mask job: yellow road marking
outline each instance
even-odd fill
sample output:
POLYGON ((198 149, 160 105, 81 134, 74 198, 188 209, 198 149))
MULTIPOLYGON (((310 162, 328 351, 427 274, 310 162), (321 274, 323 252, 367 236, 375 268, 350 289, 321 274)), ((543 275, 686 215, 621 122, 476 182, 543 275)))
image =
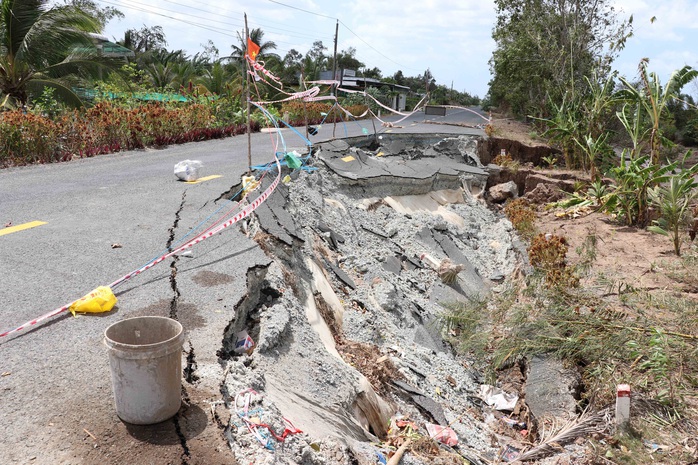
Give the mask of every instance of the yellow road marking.
POLYGON ((41 221, 33 221, 30 222, 6 228, 0 229, 0 236, 1 236, 28 229, 43 225, 48 223, 41 221))
POLYGON ((185 183, 190 184, 194 184, 207 181, 210 180, 222 177, 222 175, 212 175, 204 177, 198 179, 194 181, 185 181, 185 183))
POLYGON ((354 161, 356 159, 352 156, 348 156, 340 159, 343 161, 346 162, 354 161))

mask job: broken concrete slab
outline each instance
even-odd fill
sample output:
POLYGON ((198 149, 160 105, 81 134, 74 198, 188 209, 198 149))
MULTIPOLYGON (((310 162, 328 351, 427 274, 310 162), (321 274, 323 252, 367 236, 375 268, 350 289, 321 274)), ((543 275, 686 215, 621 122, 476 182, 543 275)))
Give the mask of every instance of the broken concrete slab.
POLYGON ((442 155, 431 158, 405 159, 395 162, 391 156, 389 160, 384 157, 369 157, 364 160, 359 160, 355 155, 348 155, 336 151, 334 146, 324 150, 321 144, 318 157, 327 167, 340 176, 345 187, 353 186, 364 189, 364 197, 368 188, 381 192, 397 195, 423 194, 435 189, 460 187, 461 183, 459 176, 467 175, 474 179, 478 179, 477 184, 485 184, 487 174, 482 168, 458 161, 451 156, 442 155), (366 185, 369 180, 378 181, 378 184, 366 185), (409 183, 400 182, 401 177, 409 183))
POLYGON ((343 270, 336 264, 332 263, 333 262, 326 261, 327 264, 331 269, 334 273, 341 281, 352 289, 356 289, 356 284, 352 278, 343 270))
POLYGON ((528 362, 528 372, 525 389, 525 400, 532 414, 538 419, 550 416, 557 418, 571 419, 576 417, 578 405, 577 401, 580 390, 580 378, 576 370, 565 367, 560 361, 548 356, 535 356, 528 362))
POLYGON ((438 143, 434 144, 433 149, 438 153, 447 153, 451 155, 458 155, 462 156, 465 163, 482 168, 483 166, 478 155, 478 140, 474 138, 462 137, 452 137, 450 138, 445 138, 438 143))
POLYGON ((299 240, 303 240, 297 229, 295 221, 285 208, 288 198, 288 189, 285 185, 281 184, 277 187, 278 195, 270 196, 265 203, 271 210, 280 226, 291 236, 299 240))
POLYGON ((293 239, 279 223, 269 206, 265 204, 262 204, 254 211, 258 219, 260 226, 264 231, 273 236, 287 245, 293 245, 293 239))
POLYGON ((383 269, 397 275, 399 275, 402 270, 402 261, 395 256, 391 255, 384 260, 382 264, 383 269))
MULTIPOLYGON (((297 229, 293 217, 286 211, 285 207, 288 197, 288 190, 285 185, 280 184, 277 188, 278 194, 271 196, 255 210, 261 228, 268 233, 289 246, 293 245, 293 238, 303 240, 297 229)), ((268 180, 262 183, 262 188, 265 189, 272 182, 268 180)))
POLYGON ((467 257, 461 250, 451 237, 439 231, 434 231, 433 236, 435 240, 446 255, 450 259, 457 264, 463 265, 464 269, 460 272, 458 278, 461 285, 469 297, 476 297, 484 295, 487 291, 487 286, 484 282, 478 271, 467 257))
MULTIPOLYGON (((510 272, 512 227, 472 196, 463 196, 462 179, 449 171, 449 163, 443 163, 455 190, 450 193, 431 194, 444 178, 431 179, 418 186, 436 207, 445 207, 464 219, 459 227, 428 211, 400 211, 388 206, 382 197, 400 197, 415 179, 401 177, 417 169, 424 160, 413 147, 404 156, 374 157, 355 150, 328 152, 322 155, 347 164, 382 163, 389 168, 378 178, 364 180, 361 189, 322 164, 315 173, 301 173, 296 181, 289 184, 289 198, 284 207, 294 220, 299 235, 305 240, 289 248, 276 243, 266 250, 280 270, 265 279, 284 292, 267 305, 252 309, 249 320, 262 346, 243 365, 247 369, 228 382, 230 392, 246 384, 265 388, 269 401, 316 441, 329 434, 345 443, 373 439, 387 424, 381 418, 383 407, 373 401, 370 410, 356 407, 363 397, 356 369, 340 361, 341 350, 337 340, 370 344, 383 353, 407 354, 404 363, 398 360, 397 370, 421 393, 410 393, 409 403, 392 393, 381 397, 389 404, 393 402, 420 422, 444 423, 462 419, 452 427, 470 443, 489 450, 488 433, 478 428, 478 420, 466 413, 473 403, 465 393, 475 393, 471 375, 466 372, 443 341, 439 317, 444 310, 440 303, 468 299, 471 292, 461 278, 452 286, 445 286, 434 269, 422 267, 416 256, 426 252, 444 260, 449 246, 461 251, 450 253, 489 276, 493 269, 510 272), (324 244, 332 233, 347 239, 333 242, 335 250, 324 244), (449 401, 441 405, 431 393, 437 388, 449 401), (348 286, 333 267, 349 276, 355 286, 348 286), (335 307, 342 312, 341 326, 335 320, 335 307), (371 195, 374 183, 379 183, 379 195, 371 195), (278 305, 284 305, 278 316, 266 315, 279 309, 278 305)), ((243 452, 244 431, 234 432, 232 450, 243 452)), ((303 438, 294 438, 286 453, 298 457, 303 438)), ((462 157, 438 152, 432 161, 442 157, 462 157)), ((248 454, 239 457, 256 460, 248 454)))
POLYGON ((393 380, 392 383, 403 392, 408 395, 412 402, 431 417, 435 423, 444 426, 448 426, 449 422, 446 420, 443 409, 440 405, 417 388, 405 382, 398 380, 393 380))
POLYGON ((332 152, 343 153, 349 150, 350 146, 348 142, 342 139, 336 139, 331 141, 321 144, 321 146, 324 150, 328 150, 332 152))
POLYGON ((440 190, 421 195, 391 196, 384 197, 384 202, 402 214, 414 214, 420 212, 438 215, 448 222, 459 227, 465 227, 464 219, 448 208, 447 205, 460 203, 464 203, 463 193, 460 189, 457 190, 440 190))

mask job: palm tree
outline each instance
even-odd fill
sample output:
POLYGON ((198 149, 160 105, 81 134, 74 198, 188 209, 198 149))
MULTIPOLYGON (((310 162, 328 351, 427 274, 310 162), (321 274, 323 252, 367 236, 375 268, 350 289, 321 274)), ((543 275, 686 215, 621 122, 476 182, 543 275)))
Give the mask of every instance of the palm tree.
POLYGON ((49 7, 49 0, 0 0, 0 94, 5 94, 5 100, 21 105, 27 104, 30 91, 49 86, 56 89, 56 95, 60 95, 72 102, 79 102, 79 98, 74 94, 67 83, 67 78, 96 67, 97 50, 89 34, 100 32, 100 21, 86 12, 71 5, 49 7))
MULTIPOLYGON (((276 44, 272 41, 264 41, 263 39, 264 33, 261 28, 256 28, 249 31, 250 40, 260 47, 258 56, 262 57, 267 54, 272 50, 276 49, 276 44)), ((231 47, 233 51, 229 59, 233 60, 234 62, 243 63, 247 48, 247 43, 243 34, 239 32, 238 33, 239 44, 233 44, 231 47)))

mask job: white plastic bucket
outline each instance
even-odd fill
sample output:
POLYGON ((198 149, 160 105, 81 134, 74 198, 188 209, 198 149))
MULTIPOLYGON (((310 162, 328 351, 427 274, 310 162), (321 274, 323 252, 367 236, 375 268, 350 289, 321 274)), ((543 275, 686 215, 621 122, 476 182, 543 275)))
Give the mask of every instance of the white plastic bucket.
POLYGON ((181 403, 182 350, 184 339, 183 329, 180 323, 170 318, 153 316, 145 316, 122 320, 109 326, 105 331, 105 343, 108 348, 116 411, 117 415, 125 422, 141 425, 153 424, 169 419, 177 413, 181 403))

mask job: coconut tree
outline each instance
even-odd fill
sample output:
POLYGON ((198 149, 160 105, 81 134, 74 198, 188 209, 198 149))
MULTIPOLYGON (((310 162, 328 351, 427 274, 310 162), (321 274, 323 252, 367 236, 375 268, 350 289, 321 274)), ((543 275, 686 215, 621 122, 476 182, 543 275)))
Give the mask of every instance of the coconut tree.
POLYGON ((97 50, 88 34, 100 32, 100 22, 93 16, 83 10, 72 5, 50 6, 49 0, 0 0, 0 94, 6 95, 4 100, 21 105, 26 104, 30 91, 47 86, 54 87, 57 95, 64 96, 66 99, 79 102, 67 83, 67 78, 94 67, 97 50))
MULTIPOLYGON (((259 46, 260 48, 258 55, 261 58, 272 50, 276 49, 276 44, 272 41, 263 41, 264 33, 261 28, 253 28, 249 33, 250 40, 259 46)), ((234 44, 231 46, 232 50, 232 54, 228 58, 234 61, 234 62, 243 63, 247 48, 247 44, 244 35, 239 32, 237 33, 240 44, 234 44)))

